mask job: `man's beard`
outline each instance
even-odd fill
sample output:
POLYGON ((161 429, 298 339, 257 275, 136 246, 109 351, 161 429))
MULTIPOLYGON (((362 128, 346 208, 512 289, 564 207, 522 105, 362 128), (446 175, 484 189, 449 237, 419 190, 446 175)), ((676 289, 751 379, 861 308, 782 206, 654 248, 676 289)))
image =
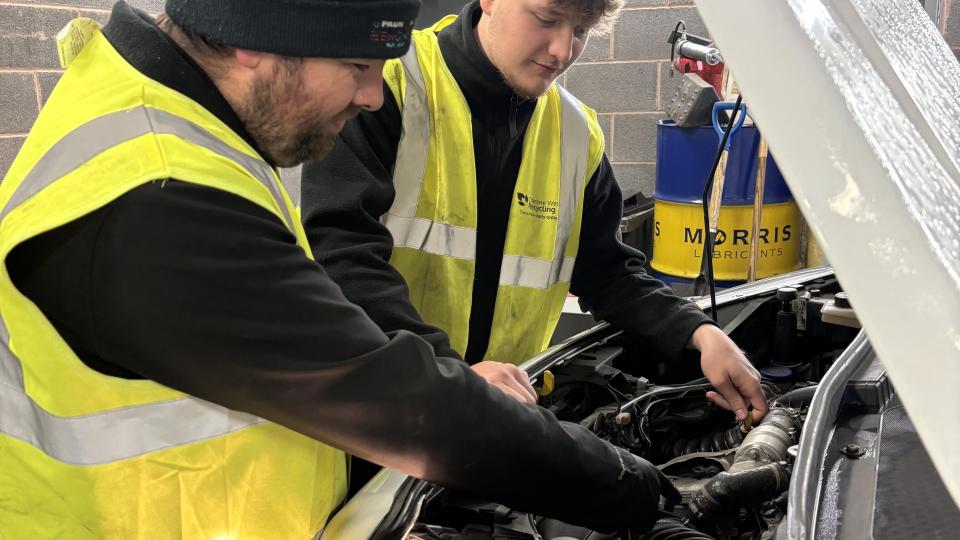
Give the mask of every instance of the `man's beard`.
POLYGON ((274 67, 272 78, 255 80, 249 99, 239 113, 248 131, 257 144, 259 151, 268 162, 277 167, 292 167, 311 159, 321 159, 332 149, 336 134, 330 134, 326 128, 329 123, 310 116, 314 111, 300 108, 296 100, 303 95, 303 84, 293 67, 293 61, 279 63, 274 67))

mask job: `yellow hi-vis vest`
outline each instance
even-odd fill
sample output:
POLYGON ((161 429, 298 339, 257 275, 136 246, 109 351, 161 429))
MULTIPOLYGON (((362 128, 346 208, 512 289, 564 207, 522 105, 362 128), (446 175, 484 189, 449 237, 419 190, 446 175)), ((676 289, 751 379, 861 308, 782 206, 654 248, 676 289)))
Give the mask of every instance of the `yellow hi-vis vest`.
MULTIPOLYGON (((436 33, 456 18, 450 15, 426 31, 415 31, 411 49, 403 58, 387 62, 384 77, 402 112, 402 133, 393 174, 396 197, 388 213, 381 218, 395 240, 391 263, 404 277, 410 289, 410 299, 425 322, 447 331, 453 348, 463 355, 467 349, 474 277, 477 227, 477 190, 471 114, 467 102, 441 56, 436 33)), ((484 359, 519 363, 545 349, 555 329, 570 282, 579 245, 583 195, 588 182, 599 165, 603 152, 603 136, 595 113, 555 83, 537 102, 525 135, 522 158, 509 217, 490 339, 484 359)))
MULTIPOLYGON (((89 368, 76 356, 40 310, 13 286, 5 264, 0 265, 0 539, 87 539, 309 539, 318 533, 346 493, 346 468, 344 453, 263 419, 191 397, 150 380, 130 380, 107 376, 89 368)), ((97 30, 70 65, 44 108, 0 188, 0 255, 4 260, 15 246, 104 206, 138 186, 161 179, 174 178, 231 192, 264 207, 288 225, 309 258, 310 252, 296 212, 275 171, 242 138, 194 101, 142 75, 125 61, 97 30)))

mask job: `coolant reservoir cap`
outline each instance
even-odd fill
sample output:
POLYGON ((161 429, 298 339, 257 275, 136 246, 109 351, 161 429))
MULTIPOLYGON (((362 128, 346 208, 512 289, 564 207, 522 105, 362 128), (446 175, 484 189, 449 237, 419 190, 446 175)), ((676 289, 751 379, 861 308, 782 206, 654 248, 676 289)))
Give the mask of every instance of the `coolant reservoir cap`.
POLYGON ((777 382, 778 381, 790 381, 793 375, 793 371, 789 367, 775 366, 768 366, 760 370, 762 378, 768 380, 777 382))
POLYGON ((793 287, 782 287, 777 290, 776 296, 778 300, 783 301, 789 301, 797 298, 798 294, 797 288, 793 287))
POLYGON ((835 306, 841 308, 850 308, 852 307, 849 301, 847 294, 844 292, 839 292, 835 294, 834 301, 835 306))

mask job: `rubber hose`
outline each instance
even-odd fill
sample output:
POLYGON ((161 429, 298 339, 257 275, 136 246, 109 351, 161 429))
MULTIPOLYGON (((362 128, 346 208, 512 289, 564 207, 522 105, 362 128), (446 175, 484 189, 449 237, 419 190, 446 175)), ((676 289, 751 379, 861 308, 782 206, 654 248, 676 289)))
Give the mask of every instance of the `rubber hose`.
POLYGON ((643 540, 715 540, 713 537, 691 528, 683 524, 678 520, 669 518, 665 518, 657 521, 652 530, 640 538, 643 540))
POLYGON ((737 511, 740 508, 758 506, 764 502, 775 498, 789 487, 790 474, 784 462, 766 464, 757 468, 736 472, 723 472, 718 474, 693 496, 693 504, 699 512, 706 516, 715 516, 737 511))
POLYGON ((813 385, 792 390, 780 396, 776 400, 776 405, 800 409, 809 406, 812 400, 818 385, 813 385))

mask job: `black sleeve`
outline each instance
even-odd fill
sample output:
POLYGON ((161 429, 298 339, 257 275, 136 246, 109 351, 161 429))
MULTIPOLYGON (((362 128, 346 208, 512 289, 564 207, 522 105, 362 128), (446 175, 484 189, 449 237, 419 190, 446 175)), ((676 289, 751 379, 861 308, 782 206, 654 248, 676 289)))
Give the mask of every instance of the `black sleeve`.
POLYGON ((450 346, 448 337, 443 331, 424 322, 410 302, 408 289, 403 277, 389 262, 393 246, 392 235, 378 219, 389 210, 395 196, 392 175, 401 129, 401 114, 390 90, 384 84, 384 105, 378 112, 364 112, 344 127, 331 152, 323 161, 304 164, 302 175, 302 200, 303 222, 315 256, 342 290, 347 299, 363 308, 367 314, 383 331, 408 330, 420 336, 430 343, 438 356, 461 357, 450 346))
POLYGON ((580 246, 571 282, 571 290, 595 316, 629 332, 647 339, 669 357, 677 358, 688 343, 693 331, 702 324, 713 322, 696 305, 676 295, 663 283, 647 274, 643 268, 645 255, 622 242, 619 230, 623 204, 620 190, 605 154, 596 172, 588 184, 584 199, 580 246))
POLYGON ((559 422, 545 409, 523 405, 481 379, 461 360, 435 357, 428 343, 405 330, 387 336, 356 306, 349 302, 319 264, 306 258, 289 231, 271 213, 231 193, 171 180, 138 187, 86 219, 96 220, 93 227, 55 229, 19 247, 10 265, 16 285, 47 313, 56 313, 58 330, 69 326, 86 335, 92 353, 107 362, 197 397, 264 417, 368 460, 520 509, 607 531, 623 526, 648 527, 656 516, 657 482, 653 466, 600 440, 581 427, 559 422), (84 290, 57 295, 35 293, 45 287, 54 289, 68 277, 73 286, 84 290), (77 305, 67 310, 55 305, 72 302, 77 305))

